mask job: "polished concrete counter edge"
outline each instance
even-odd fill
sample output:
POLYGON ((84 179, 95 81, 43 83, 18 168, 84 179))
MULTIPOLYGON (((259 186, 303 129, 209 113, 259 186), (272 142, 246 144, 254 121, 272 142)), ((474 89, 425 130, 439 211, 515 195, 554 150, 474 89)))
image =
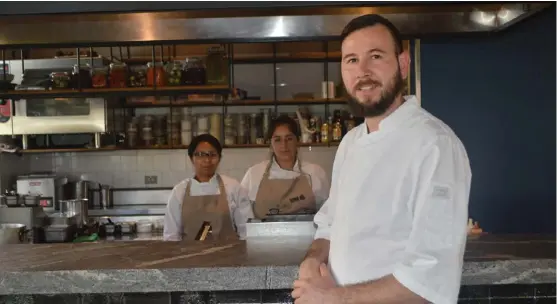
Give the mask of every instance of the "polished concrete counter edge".
MULTIPOLYGON (((156 292, 208 291, 257 290, 268 290, 289 289, 297 275, 298 266, 241 266, 239 267, 226 267, 175 269, 97 270, 63 271, 26 272, 0 272, 0 294, 66 294, 89 293, 156 292)), ((472 262, 465 262, 463 268, 462 285, 530 284, 555 283, 555 276, 556 260, 508 260, 506 261, 472 262)))

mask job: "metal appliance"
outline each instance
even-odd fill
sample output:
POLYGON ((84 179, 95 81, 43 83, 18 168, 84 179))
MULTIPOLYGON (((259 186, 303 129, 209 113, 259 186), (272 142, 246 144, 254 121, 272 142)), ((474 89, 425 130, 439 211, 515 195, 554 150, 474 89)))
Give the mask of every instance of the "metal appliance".
POLYGON ((37 206, 35 207, 0 207, 0 224, 19 223, 31 230, 26 234, 28 239, 24 240, 24 243, 45 243, 44 228, 50 223, 47 215, 41 206, 37 206))
POLYGON ((40 196, 39 205, 48 213, 54 212, 59 209, 58 202, 66 198, 67 194, 67 177, 58 177, 51 173, 35 173, 33 174, 18 176, 16 184, 17 186, 17 192, 20 196, 31 195, 36 195, 40 196))
MULTIPOLYGON (((24 135, 23 142, 25 147, 28 134, 62 134, 95 133, 95 139, 100 146, 100 133, 106 132, 106 123, 105 100, 101 98, 36 98, 32 99, 8 100, 0 116, 0 135, 24 135)), ((6 61, 10 71, 15 75, 13 83, 18 84, 15 90, 30 91, 41 91, 48 90, 50 72, 71 72, 71 68, 75 63, 75 59, 54 59, 25 60, 25 70, 22 70, 21 60, 10 60, 6 61)), ((102 60, 86 62, 93 67, 103 67, 107 64, 102 60)))

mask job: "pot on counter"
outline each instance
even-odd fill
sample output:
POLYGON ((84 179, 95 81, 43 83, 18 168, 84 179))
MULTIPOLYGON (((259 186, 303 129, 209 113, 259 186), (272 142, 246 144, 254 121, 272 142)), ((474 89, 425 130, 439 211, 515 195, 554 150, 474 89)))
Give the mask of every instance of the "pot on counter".
POLYGON ((26 226, 23 224, 15 224, 0 224, 0 245, 7 244, 20 244, 27 240, 27 234, 30 230, 26 230, 26 226))

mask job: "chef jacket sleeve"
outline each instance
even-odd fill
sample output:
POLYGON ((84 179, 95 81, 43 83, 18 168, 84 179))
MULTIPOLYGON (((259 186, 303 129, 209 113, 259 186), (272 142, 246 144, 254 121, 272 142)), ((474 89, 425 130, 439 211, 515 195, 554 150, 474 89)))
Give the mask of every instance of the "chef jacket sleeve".
POLYGON ((400 263, 395 268, 393 275, 400 283, 410 290, 433 303, 457 303, 462 271, 464 253, 467 237, 468 204, 471 180, 471 171, 468 158, 465 150, 458 138, 454 137, 443 136, 436 139, 432 145, 417 154, 419 160, 414 168, 415 197, 409 205, 413 213, 412 230, 400 263))
POLYGON ((239 184, 236 184, 232 192, 233 194, 229 200, 230 208, 234 223, 236 227, 239 238, 243 240, 246 236, 246 224, 249 218, 254 218, 252 206, 250 200, 248 196, 248 191, 239 184))
POLYGON ((335 155, 333 163, 331 185, 328 197, 325 202, 319 210, 314 217, 314 222, 317 227, 314 237, 314 239, 330 239, 330 228, 332 224, 333 220, 336 202, 336 195, 339 171, 341 166, 344 161, 344 152, 346 141, 342 140, 340 144, 335 155))
POLYGON ((182 234, 183 228, 181 220, 182 208, 183 188, 182 190, 179 183, 172 191, 167 203, 164 219, 164 223, 163 238, 166 241, 180 241, 182 238, 182 234))
POLYGON ((328 180, 327 175, 323 169, 318 165, 313 165, 311 176, 312 189, 316 199, 316 203, 318 208, 322 206, 322 205, 327 199, 329 195, 330 188, 330 184, 328 180))

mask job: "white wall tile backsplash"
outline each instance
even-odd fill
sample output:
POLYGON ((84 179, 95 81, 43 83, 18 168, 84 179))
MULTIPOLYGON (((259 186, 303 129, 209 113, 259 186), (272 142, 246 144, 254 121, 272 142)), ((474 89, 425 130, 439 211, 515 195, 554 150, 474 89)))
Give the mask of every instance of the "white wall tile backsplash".
MULTIPOLYGON (((39 154, 27 156, 27 167, 22 166, 23 172, 52 171, 58 174, 67 176, 72 180, 84 175, 89 179, 118 188, 171 187, 193 173, 192 166, 185 150, 138 150, 136 151, 115 151, 99 152, 39 154), (157 184, 145 185, 145 175, 157 176, 157 184)), ((257 163, 264 160, 268 157, 268 148, 251 148, 249 149, 223 149, 223 158, 219 167, 219 172, 232 177, 240 181, 248 168, 257 163)), ((330 176, 336 147, 300 147, 300 159, 320 165, 330 176)), ((11 162, 5 162, 2 158, 2 165, 12 166, 11 162)), ((11 169, 6 172, 11 172, 15 169, 11 169)))

